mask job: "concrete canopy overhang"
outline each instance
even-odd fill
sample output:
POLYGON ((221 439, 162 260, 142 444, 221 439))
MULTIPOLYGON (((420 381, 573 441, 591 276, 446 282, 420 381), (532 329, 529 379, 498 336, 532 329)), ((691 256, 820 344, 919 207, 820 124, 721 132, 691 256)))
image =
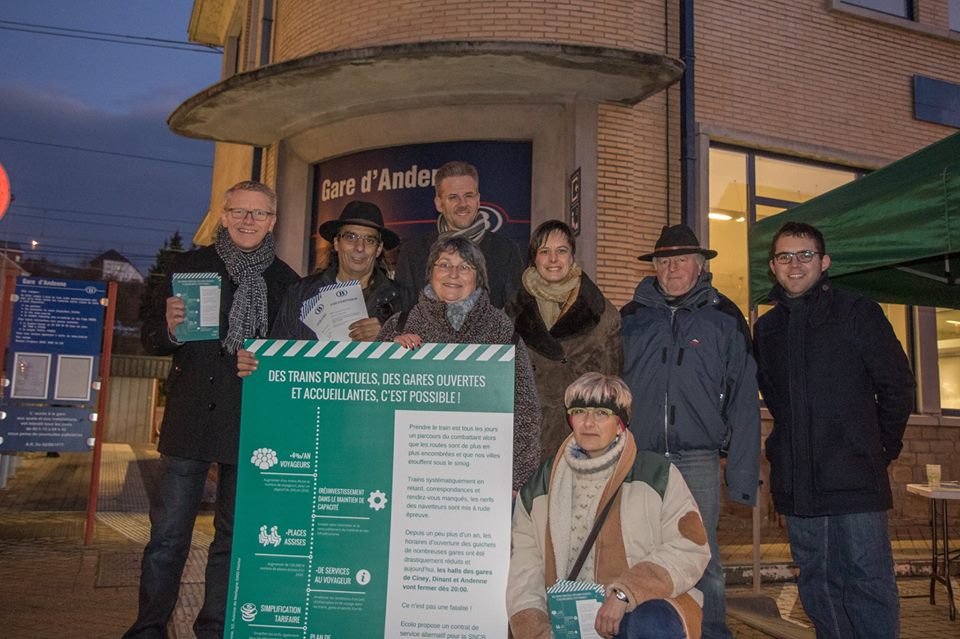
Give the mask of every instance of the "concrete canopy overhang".
POLYGON ((509 41, 446 41, 405 44, 324 52, 271 65, 231 77, 187 99, 167 119, 171 130, 184 136, 226 142, 266 146, 326 123, 361 115, 439 105, 491 103, 560 102, 578 98, 631 106, 677 81, 684 71, 682 61, 665 55, 622 49, 509 41))

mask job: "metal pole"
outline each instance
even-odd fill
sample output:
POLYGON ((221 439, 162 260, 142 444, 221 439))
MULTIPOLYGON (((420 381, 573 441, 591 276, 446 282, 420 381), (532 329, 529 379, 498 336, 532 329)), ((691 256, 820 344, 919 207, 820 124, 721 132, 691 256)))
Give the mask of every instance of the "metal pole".
POLYGON ((92 467, 88 498, 84 544, 92 545, 95 527, 95 520, 99 491, 99 484, 103 434, 105 429, 107 403, 108 399, 113 330, 116 311, 117 283, 112 281, 108 283, 107 310, 104 326, 104 335, 100 367, 100 386, 97 402, 97 419, 94 429, 94 447, 92 461, 92 467))
POLYGON ((694 0, 681 0, 680 11, 680 39, 681 57, 685 66, 681 82, 680 98, 681 138, 681 223, 694 227, 693 222, 696 216, 697 190, 697 175, 695 87, 695 21, 694 0))

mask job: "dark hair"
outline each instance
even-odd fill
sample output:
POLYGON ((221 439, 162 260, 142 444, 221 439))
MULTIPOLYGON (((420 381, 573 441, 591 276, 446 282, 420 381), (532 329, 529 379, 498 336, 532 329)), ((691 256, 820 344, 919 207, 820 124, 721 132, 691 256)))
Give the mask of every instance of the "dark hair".
POLYGON ((560 220, 549 220, 539 225, 532 234, 528 247, 528 265, 533 266, 539 249, 547 240, 551 234, 557 233, 563 236, 571 248, 571 254, 575 256, 576 248, 575 238, 572 229, 564 222, 560 220))
POLYGON ((463 236, 449 235, 441 235, 430 248, 426 264, 425 277, 428 283, 431 278, 434 264, 442 253, 451 252, 457 253, 462 260, 476 269, 477 287, 489 291, 489 281, 484 256, 481 250, 471 241, 463 236))
POLYGON ((770 248, 770 259, 772 259, 775 250, 776 244, 780 237, 785 235, 789 236, 804 237, 812 238, 815 244, 816 250, 822 255, 826 253, 825 248, 825 243, 823 235, 816 227, 806 223, 790 221, 783 224, 773 237, 770 248))

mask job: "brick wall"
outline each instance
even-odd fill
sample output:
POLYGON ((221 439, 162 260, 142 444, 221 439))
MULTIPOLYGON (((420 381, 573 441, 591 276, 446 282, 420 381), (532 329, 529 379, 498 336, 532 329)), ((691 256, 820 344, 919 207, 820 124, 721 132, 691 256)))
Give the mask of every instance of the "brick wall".
POLYGON ((309 0, 278 0, 276 10, 276 60, 280 61, 319 51, 419 41, 478 39, 544 41, 651 50, 661 47, 663 29, 662 2, 615 0, 596 0, 592 2, 519 0, 476 0, 470 3, 453 3, 446 0, 335 0, 320 3, 309 0))
MULTIPOLYGON (((953 129, 912 119, 912 75, 921 74, 960 83, 960 39, 951 40, 875 21, 840 11, 828 11, 824 0, 771 0, 761 3, 746 0, 697 2, 697 118, 699 122, 860 154, 896 159, 948 135, 953 129)), ((946 23, 945 17, 929 8, 946 2, 921 2, 921 15, 946 23)))
MULTIPOLYGON (((899 458, 889 467, 894 496, 894 507, 890 518, 923 518, 929 516, 929 500, 905 493, 905 486, 909 483, 926 483, 925 468, 926 464, 941 464, 942 480, 960 480, 960 427, 944 425, 932 426, 919 426, 908 426, 904 439, 904 447, 899 458)), ((951 518, 960 518, 959 514, 954 507, 951 518)))

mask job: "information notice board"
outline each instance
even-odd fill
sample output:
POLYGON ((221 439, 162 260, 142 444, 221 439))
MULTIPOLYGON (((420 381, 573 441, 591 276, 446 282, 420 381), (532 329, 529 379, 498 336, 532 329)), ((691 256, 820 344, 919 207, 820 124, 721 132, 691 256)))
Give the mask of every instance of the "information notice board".
POLYGON ((89 451, 92 445, 93 423, 97 394, 93 389, 100 361, 107 290, 105 282, 27 276, 17 277, 13 308, 11 338, 5 367, 9 384, 0 403, 0 452, 45 450, 50 451, 89 451))
POLYGON ((445 639, 498 639, 506 637, 505 589, 509 562, 515 347, 511 345, 425 344, 414 352, 392 343, 262 340, 247 342, 259 361, 258 371, 244 380, 239 466, 227 637, 270 639, 434 638, 445 639))

